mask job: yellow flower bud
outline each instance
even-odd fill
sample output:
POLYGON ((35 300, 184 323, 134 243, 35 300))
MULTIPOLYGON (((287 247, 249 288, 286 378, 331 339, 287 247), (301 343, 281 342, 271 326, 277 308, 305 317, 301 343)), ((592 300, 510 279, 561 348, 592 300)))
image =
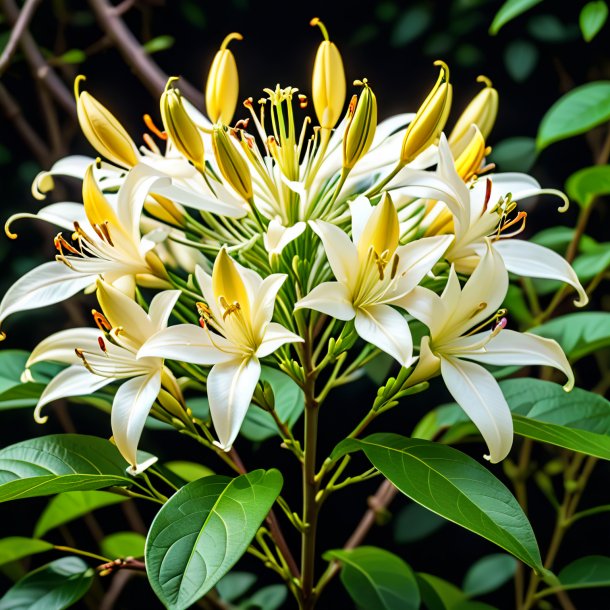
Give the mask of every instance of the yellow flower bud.
POLYGON ((227 47, 232 39, 240 40, 244 39, 240 33, 230 33, 224 40, 215 56, 207 78, 205 94, 206 107, 209 118, 214 123, 219 121, 225 124, 229 124, 233 117, 237 105, 239 84, 237 67, 233 54, 227 47))
POLYGON ((478 127, 484 140, 487 140, 495 122, 498 110, 499 99, 497 90, 493 88, 491 81, 487 78, 483 76, 478 76, 477 81, 485 84, 485 87, 474 97, 458 119, 448 139, 450 145, 454 156, 460 155, 468 143, 467 137, 470 128, 474 123, 478 127))
POLYGON ((174 77, 169 79, 165 90, 160 99, 160 111, 165 130, 176 148, 200 170, 203 170, 204 158, 204 147, 202 137, 198 129, 188 114, 183 105, 180 92, 172 86, 173 81, 178 80, 174 77))
POLYGON ((118 120, 98 101, 85 91, 79 93, 79 84, 86 78, 81 75, 75 79, 74 88, 77 107, 77 114, 81 129, 86 138, 98 153, 110 161, 122 167, 129 168, 134 166, 138 163, 139 157, 136 145, 118 120))
POLYGON ((251 174, 246 161, 232 141, 226 130, 223 126, 218 125, 213 128, 212 137, 212 142, 215 156, 220 170, 224 178, 243 199, 250 202, 253 195, 251 174))
POLYGON ((318 18, 313 18, 309 24, 313 26, 319 26, 325 39, 319 46, 315 60, 312 81, 312 92, 314 107, 320 126, 325 129, 333 129, 340 117, 345 103, 346 93, 346 82, 342 59, 337 47, 329 40, 326 28, 318 18))
POLYGON ((455 161, 455 167, 458 174, 464 182, 467 182, 479 172, 482 166, 485 156, 491 152, 491 148, 485 146, 485 141, 478 127, 473 123, 469 132, 465 133, 462 139, 464 146, 462 151, 455 161))
POLYGON ((413 161, 421 153, 431 145, 437 141, 446 123, 450 111, 452 96, 452 87, 449 81, 449 69, 443 61, 436 61, 433 65, 439 65, 441 69, 437 82, 417 112, 415 117, 408 127, 403 140, 400 161, 403 166, 413 161))
POLYGON ((348 109, 347 124, 343 139, 343 165, 345 169, 351 170, 354 166, 370 148, 374 137, 377 124, 377 104, 375 95, 368 85, 367 80, 355 81, 354 84, 364 86, 360 96, 353 96, 348 109))
POLYGON ((82 194, 85 213, 89 222, 93 226, 101 226, 107 223, 112 224, 113 230, 120 229, 121 225, 117 218, 114 210, 105 197, 93 175, 93 162, 87 169, 83 178, 82 189, 82 194))

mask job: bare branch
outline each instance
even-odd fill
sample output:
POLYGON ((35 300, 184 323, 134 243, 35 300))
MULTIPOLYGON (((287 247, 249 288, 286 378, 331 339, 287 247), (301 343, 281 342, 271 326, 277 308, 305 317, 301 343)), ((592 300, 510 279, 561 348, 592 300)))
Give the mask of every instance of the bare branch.
POLYGON ((5 48, 0 57, 0 75, 2 75, 10 63, 10 61, 16 50, 18 44, 37 8, 42 0, 26 0, 26 1, 15 23, 5 48))
MULTIPOLYGON (((117 9, 104 0, 89 0, 90 5, 101 27, 120 52, 124 60, 131 68, 140 80, 155 97, 160 96, 166 85, 168 77, 143 49, 141 45, 125 24, 118 13, 117 9)), ((181 80, 180 90, 197 108, 203 108, 204 100, 202 93, 185 80, 181 80)))

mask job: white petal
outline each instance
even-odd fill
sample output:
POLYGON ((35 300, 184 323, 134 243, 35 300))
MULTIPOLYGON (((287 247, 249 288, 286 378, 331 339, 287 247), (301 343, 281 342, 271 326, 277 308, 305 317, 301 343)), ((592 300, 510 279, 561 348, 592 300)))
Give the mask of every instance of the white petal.
POLYGON ((34 417, 37 422, 44 423, 48 420, 47 416, 40 417, 40 412, 43 406, 55 400, 68 397, 89 395, 113 381, 113 379, 100 376, 94 374, 89 371, 81 364, 71 366, 61 371, 48 384, 40 397, 34 412, 34 417))
POLYGON ((441 329, 449 315, 441 298, 435 293, 429 289, 418 286, 400 300, 396 304, 405 309, 411 315, 418 320, 424 323, 430 330, 433 337, 437 335, 438 331, 441 329))
POLYGON ((481 433, 489 449, 489 460, 493 463, 499 462, 507 456, 512 445, 513 437, 513 425, 510 410, 502 393, 496 381, 492 375, 479 365, 454 358, 447 358, 441 357, 441 373, 444 381, 450 393, 477 427, 481 433))
POLYGON ((303 339, 298 335, 289 331, 280 324, 272 322, 266 327, 263 339, 256 353, 256 356, 262 358, 270 354, 284 344, 292 342, 303 342, 303 339))
POLYGON ((20 311, 35 309, 60 302, 72 296, 94 283, 96 275, 81 275, 60 262, 53 261, 44 263, 28 272, 14 283, 5 294, 0 305, 0 322, 4 320, 8 315, 20 311))
POLYGON ((168 290, 157 294, 151 301, 148 314, 155 332, 164 328, 165 328, 174 307, 178 299, 181 294, 181 290, 168 290))
POLYGON ((291 226, 287 227, 283 226, 278 218, 273 218, 268 225, 267 233, 263 234, 264 246, 268 253, 273 254, 280 254, 285 247, 292 241, 301 235, 305 230, 307 226, 305 222, 300 221, 291 226))
POLYGON ((336 278, 340 283, 352 286, 355 280, 359 264, 356 246, 352 242, 347 234, 338 227, 330 223, 319 220, 317 221, 310 221, 310 225, 322 240, 327 257, 330 265, 336 278))
POLYGON ((355 328, 360 337, 392 356, 404 367, 410 366, 414 362, 412 337, 407 321, 399 312, 386 305, 371 305, 364 308, 360 308, 356 311, 355 328))
POLYGON ((103 334, 96 328, 76 328, 60 331, 49 336, 39 343, 33 350, 30 355, 26 364, 26 369, 39 361, 52 361, 70 364, 80 364, 82 367, 82 360, 76 356, 75 348, 79 348, 85 350, 99 350, 98 338, 103 334))
POLYGON ((284 274, 272 274, 264 279, 260 284, 258 290, 254 293, 249 294, 252 319, 252 326, 255 333, 272 319, 277 294, 287 276, 284 274))
POLYGON ((219 441, 218 445, 225 451, 230 450, 244 419, 261 372, 260 364, 256 356, 217 364, 210 371, 207 382, 207 388, 211 417, 219 441))
POLYGON ((559 280, 573 286, 580 297, 574 302, 577 306, 581 307, 587 304, 589 299, 576 274, 570 264, 558 254, 553 251, 538 244, 521 240, 505 239, 493 243, 494 249, 499 252, 508 271, 528 277, 542 278, 559 280))
POLYGON ((325 282, 317 286, 295 304, 295 309, 305 308, 316 310, 331 316, 337 319, 346 321, 354 318, 355 312, 352 302, 352 297, 347 288, 344 284, 337 282, 325 282))
POLYGON ((501 331, 487 343, 484 350, 471 354, 464 354, 464 357, 484 363, 496 365, 535 365, 550 366, 558 369, 566 375, 568 380, 564 387, 568 392, 574 385, 574 376, 570 365, 562 349, 556 341, 534 335, 530 333, 521 333, 506 329, 501 331))
POLYGON ((111 423, 114 441, 121 454, 131 466, 132 472, 138 469, 137 456, 137 449, 146 419, 154 402, 158 395, 161 385, 161 371, 159 370, 150 375, 134 377, 123 383, 117 391, 113 403, 111 414, 111 423))
POLYGON ((352 219, 352 237, 353 243, 357 246, 360 240, 360 237, 374 209, 368 198, 363 195, 361 195, 349 203, 350 211, 352 219))

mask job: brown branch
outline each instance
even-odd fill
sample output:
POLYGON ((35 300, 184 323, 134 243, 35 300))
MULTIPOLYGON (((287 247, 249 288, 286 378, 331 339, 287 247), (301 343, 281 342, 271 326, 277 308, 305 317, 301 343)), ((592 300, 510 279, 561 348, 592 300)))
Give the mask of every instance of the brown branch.
MULTIPOLYGON (((42 81, 49 91, 57 101, 71 117, 76 118, 76 105, 72 94, 69 89, 45 60, 40 51, 36 42, 28 31, 24 31, 19 40, 20 45, 32 72, 36 79, 42 81)), ((15 27, 20 15, 18 7, 14 0, 0 0, 2 9, 6 16, 10 25, 15 27)))
POLYGON ((0 57, 0 75, 2 75, 8 67, 22 36, 26 30, 30 21, 39 5, 42 0, 26 0, 22 10, 21 10, 12 30, 8 41, 0 57))
MULTIPOLYGON (((105 0, 88 0, 100 26, 122 55, 124 60, 150 92, 157 98, 164 90, 169 76, 164 73, 143 49, 141 45, 122 20, 117 10, 121 5, 114 7, 105 0)), ((198 108, 203 108, 204 102, 203 96, 198 90, 185 80, 181 80, 180 87, 181 92, 198 108)))

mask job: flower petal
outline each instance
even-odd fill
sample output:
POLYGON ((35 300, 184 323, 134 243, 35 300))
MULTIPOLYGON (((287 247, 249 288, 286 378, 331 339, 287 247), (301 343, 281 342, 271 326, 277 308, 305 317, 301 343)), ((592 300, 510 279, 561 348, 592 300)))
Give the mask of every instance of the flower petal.
POLYGON ((134 377, 123 383, 117 391, 113 403, 111 414, 111 423, 114 441, 121 454, 131 466, 131 473, 138 471, 137 454, 137 447, 148 415, 161 387, 161 371, 159 370, 150 375, 134 377))
POLYGON ((167 290, 169 291, 164 291, 154 296, 150 304, 148 315, 152 323, 154 330, 157 331, 166 327, 170 316, 177 301, 181 294, 181 290, 167 290))
POLYGON ((207 388, 211 417, 217 435, 219 439, 218 446, 225 451, 229 451, 239 431, 249 406, 261 372, 260 362, 255 356, 244 359, 237 359, 217 364, 210 371, 207 382, 207 388))
POLYGON ((292 342, 303 342, 303 339, 298 335, 291 332, 281 325, 273 322, 266 327, 263 339, 256 353, 257 357, 262 358, 270 354, 284 344, 292 342))
POLYGON ((370 305, 364 308, 357 308, 355 322, 355 329, 360 337, 392 356, 404 367, 410 366, 414 362, 412 337, 408 323, 404 317, 390 306, 381 304, 382 305, 370 305))
POLYGON ((338 227, 325 221, 317 220, 309 223, 314 232, 321 238, 329 263, 337 280, 341 283, 349 286, 353 286, 359 265, 356 246, 352 242, 347 234, 338 227))
POLYGON ((337 319, 346 321, 353 319, 356 313, 352 304, 352 297, 347 288, 344 284, 337 282, 323 282, 317 286, 295 304, 295 309, 306 308, 316 310, 331 316, 337 319))
POLYGON ((352 237, 353 243, 357 246, 360 240, 361 235, 374 209, 368 198, 363 195, 361 195, 349 203, 350 211, 352 219, 352 237))
POLYGON ((442 327, 448 315, 446 308, 442 299, 435 293, 429 289, 418 286, 395 303, 406 310, 412 316, 426 325, 430 330, 432 337, 436 336, 438 332, 442 327))
POLYGON ((267 233, 263 234, 263 239, 265 248, 269 254, 281 254, 282 250, 292 241, 301 235, 305 230, 307 226, 305 222, 300 221, 288 227, 282 225, 280 218, 276 217, 269 222, 267 233))
POLYGON ((40 342, 32 351, 26 363, 26 369, 38 362, 45 361, 52 361, 70 364, 79 364, 82 368, 82 360, 75 354, 75 348, 79 348, 85 350, 99 350, 99 345, 98 340, 103 334, 96 328, 76 328, 60 331, 51 335, 40 342))
POLYGON ((481 433, 489 449, 489 456, 484 456, 493 463, 499 462, 508 455, 513 441, 513 426, 511 413, 507 403, 494 377, 482 367, 476 364, 454 358, 441 357, 441 374, 449 392, 477 427, 481 433))
POLYGON ((272 274, 264 279, 259 285, 258 290, 250 294, 250 299, 252 315, 252 326, 255 332, 266 325, 272 319, 277 294, 287 276, 284 274, 272 274))

